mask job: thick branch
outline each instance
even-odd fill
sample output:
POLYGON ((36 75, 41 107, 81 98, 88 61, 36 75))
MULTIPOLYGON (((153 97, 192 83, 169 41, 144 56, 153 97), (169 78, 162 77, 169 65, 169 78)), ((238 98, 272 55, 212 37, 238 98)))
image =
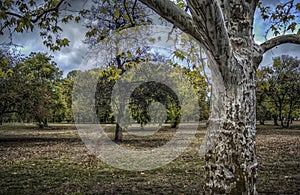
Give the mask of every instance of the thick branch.
POLYGON ((262 44, 261 43, 261 47, 264 53, 273 48, 281 44, 288 43, 300 44, 300 36, 296 35, 283 35, 271 39, 262 44))
POLYGON ((193 18, 197 25, 198 31, 203 31, 204 37, 209 46, 209 49, 213 56, 216 61, 220 64, 225 63, 230 55, 231 49, 230 41, 225 23, 224 14, 219 3, 219 1, 215 0, 188 0, 188 5, 191 11, 193 18))
POLYGON ((162 17, 164 18, 185 32, 193 26, 192 22, 192 18, 183 10, 169 0, 139 0, 153 10, 162 17))
POLYGON ((201 43, 203 46, 207 48, 206 46, 205 39, 201 33, 197 30, 195 26, 196 26, 191 16, 187 14, 187 13, 172 2, 169 0, 138 0, 150 8, 154 11, 159 15, 168 21, 173 24, 184 32, 188 33, 201 43))

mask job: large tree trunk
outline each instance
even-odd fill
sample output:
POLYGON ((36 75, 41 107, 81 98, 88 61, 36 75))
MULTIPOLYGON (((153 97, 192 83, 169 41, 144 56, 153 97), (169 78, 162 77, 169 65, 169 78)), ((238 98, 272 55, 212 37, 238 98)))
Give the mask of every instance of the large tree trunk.
POLYGON ((300 38, 296 35, 286 35, 274 38, 258 46, 253 42, 253 22, 258 0, 233 0, 229 1, 219 0, 186 0, 189 9, 189 13, 187 13, 172 2, 167 0, 139 0, 173 24, 196 39, 206 51, 209 58, 213 81, 212 88, 211 112, 209 123, 207 138, 206 171, 206 192, 217 194, 221 193, 240 194, 257 194, 255 184, 257 173, 257 164, 255 152, 256 115, 255 110, 256 97, 255 96, 255 83, 256 69, 261 61, 263 53, 280 44, 287 43, 295 43, 300 44, 300 38))
POLYGON ((206 186, 205 191, 211 193, 249 194, 256 194, 256 188, 255 186, 257 174, 257 164, 255 148, 256 120, 256 112, 255 107, 256 99, 255 92, 256 80, 255 82, 256 69, 250 57, 243 56, 236 53, 227 63, 232 63, 221 65, 229 68, 225 74, 220 71, 219 66, 214 60, 210 60, 212 73, 212 89, 211 112, 209 123, 207 139, 206 164, 206 186))

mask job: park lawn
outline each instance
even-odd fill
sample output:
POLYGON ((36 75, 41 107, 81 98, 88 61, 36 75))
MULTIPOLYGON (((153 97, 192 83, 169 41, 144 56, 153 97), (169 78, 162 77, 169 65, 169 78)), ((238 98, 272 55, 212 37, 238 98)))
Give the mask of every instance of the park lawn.
MULTIPOLYGON (((205 126, 202 124, 193 142, 188 149, 175 160, 168 164, 158 169, 146 171, 128 171, 115 168, 103 163, 89 152, 80 138, 74 125, 56 124, 44 129, 37 129, 34 125, 16 124, 4 124, 0 129, 0 194, 38 194, 42 193, 53 194, 80 194, 84 193, 115 194, 200 194, 203 190, 205 161, 199 154, 198 149, 205 134, 205 126)), ((282 129, 268 124, 264 126, 258 126, 257 141, 257 153, 259 165, 257 192, 270 194, 275 193, 280 194, 284 193, 295 194, 300 193, 300 123, 295 122, 291 129, 282 129)), ((120 144, 126 147, 132 147, 147 148, 161 145, 163 140, 167 141, 173 132, 167 129, 163 132, 165 136, 155 139, 138 141, 132 137, 125 136, 125 141, 120 144)), ((109 126, 106 128, 108 135, 113 136, 113 127, 109 126)))

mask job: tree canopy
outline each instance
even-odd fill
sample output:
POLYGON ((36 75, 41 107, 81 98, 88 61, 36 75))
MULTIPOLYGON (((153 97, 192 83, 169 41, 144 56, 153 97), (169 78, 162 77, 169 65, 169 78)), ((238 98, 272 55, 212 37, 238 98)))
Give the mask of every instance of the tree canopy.
POLYGON ((259 98, 259 111, 262 112, 261 117, 264 117, 268 112, 275 118, 279 119, 282 127, 288 127, 291 120, 299 115, 298 111, 299 107, 300 87, 299 89, 300 81, 300 72, 299 74, 300 66, 300 60, 294 57, 284 55, 274 58, 274 62, 272 67, 263 67, 259 70, 258 75, 259 76, 258 83, 258 89, 259 89, 257 94, 259 98))

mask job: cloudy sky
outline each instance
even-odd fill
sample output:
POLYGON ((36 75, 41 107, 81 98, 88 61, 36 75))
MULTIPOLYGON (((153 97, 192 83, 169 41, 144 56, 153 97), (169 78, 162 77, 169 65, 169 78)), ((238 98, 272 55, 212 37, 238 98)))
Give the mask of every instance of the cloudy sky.
MULTIPOLYGON (((67 37, 71 41, 69 47, 63 48, 58 52, 51 52, 42 44, 42 40, 40 36, 38 31, 30 32, 31 33, 15 34, 13 37, 14 42, 18 44, 23 46, 22 52, 27 55, 31 52, 47 52, 54 56, 54 59, 57 63, 60 69, 64 71, 64 76, 71 70, 78 69, 79 66, 85 54, 88 50, 87 45, 83 43, 84 37, 85 37, 86 29, 83 25, 71 22, 63 25, 63 30, 62 37, 67 37)), ((272 58, 284 54, 300 57, 300 45, 290 44, 284 44, 269 51, 264 55, 264 59, 261 65, 267 65, 272 64, 272 58)), ((267 29, 265 28, 269 26, 268 21, 262 20, 258 12, 256 13, 254 29, 255 39, 256 43, 261 43, 265 41, 265 37, 264 36, 267 29)), ((262 0, 266 4, 275 4, 279 1, 275 0, 262 0)), ((82 7, 79 0, 79 3, 76 3, 75 7, 82 7)), ((300 0, 296 0, 299 2, 300 0)))

